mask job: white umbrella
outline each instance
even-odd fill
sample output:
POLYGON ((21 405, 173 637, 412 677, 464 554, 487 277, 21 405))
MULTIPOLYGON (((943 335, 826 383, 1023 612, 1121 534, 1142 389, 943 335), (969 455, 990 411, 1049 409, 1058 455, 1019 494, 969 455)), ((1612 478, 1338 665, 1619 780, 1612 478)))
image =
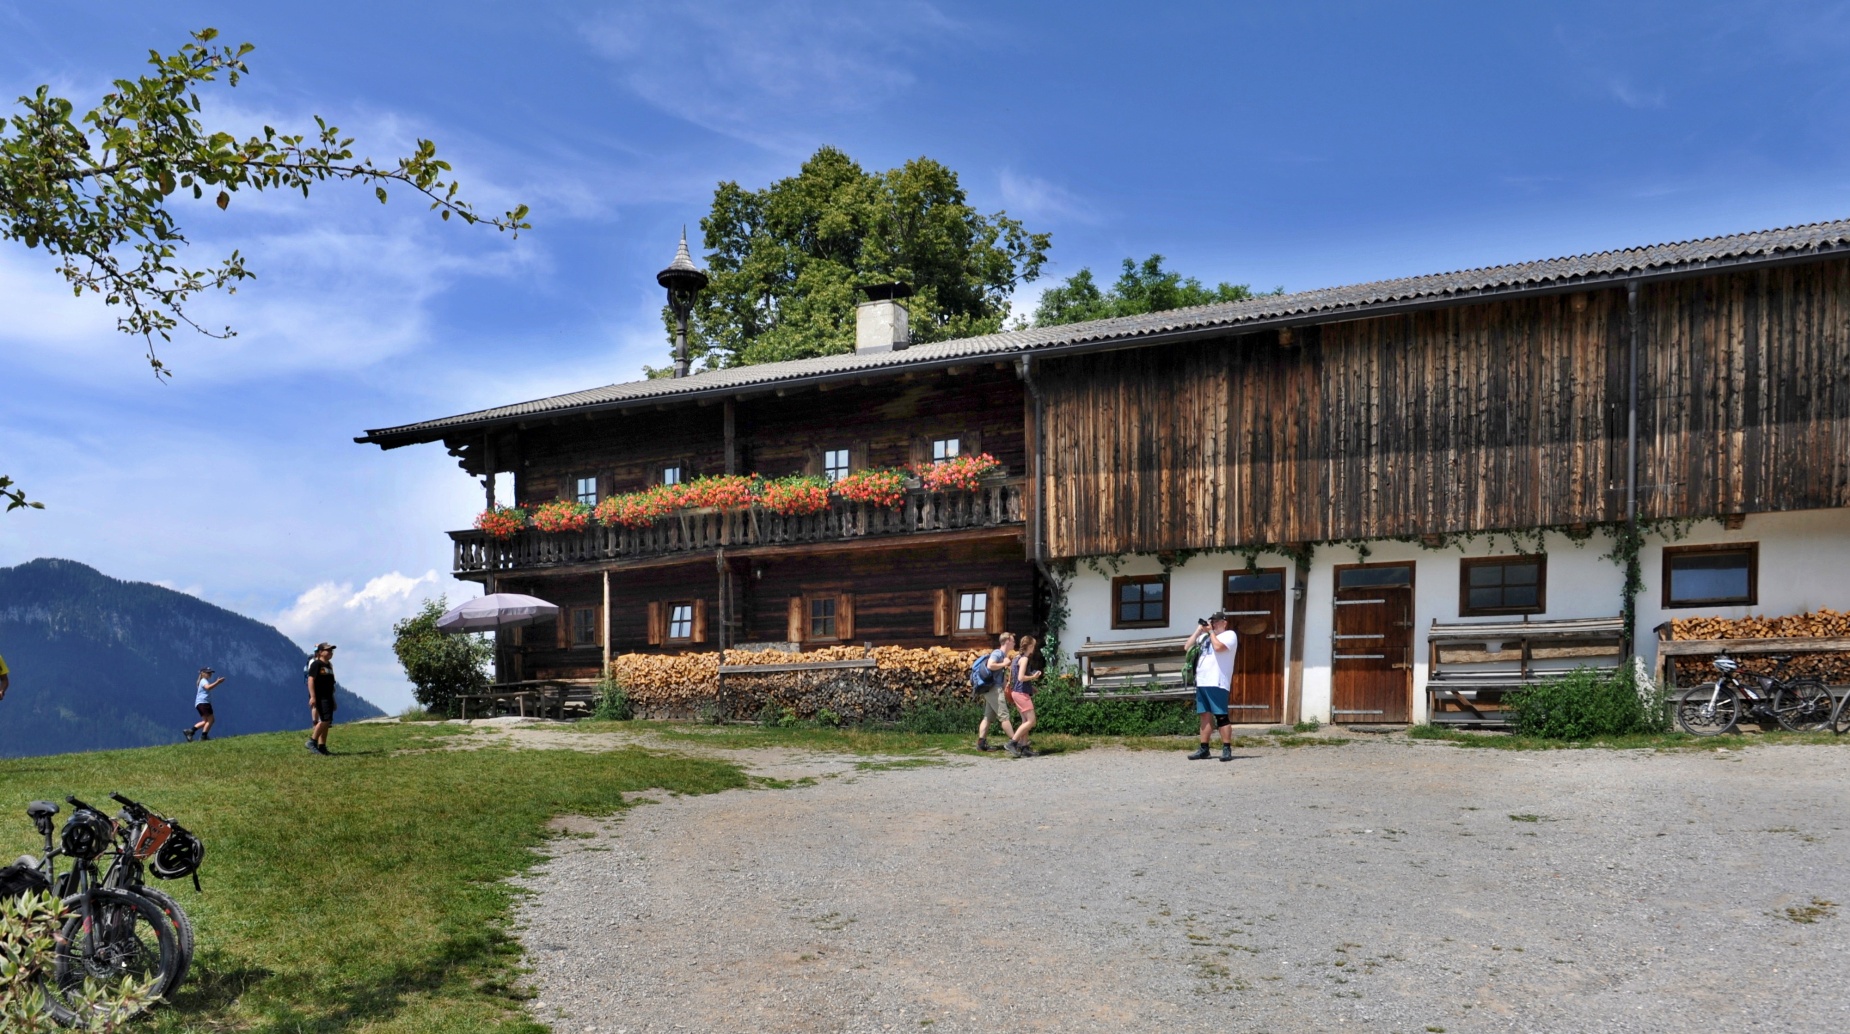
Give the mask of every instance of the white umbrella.
POLYGON ((560 607, 535 597, 518 594, 498 593, 470 600, 444 614, 437 622, 438 629, 452 633, 485 631, 527 625, 537 621, 556 618, 560 607))

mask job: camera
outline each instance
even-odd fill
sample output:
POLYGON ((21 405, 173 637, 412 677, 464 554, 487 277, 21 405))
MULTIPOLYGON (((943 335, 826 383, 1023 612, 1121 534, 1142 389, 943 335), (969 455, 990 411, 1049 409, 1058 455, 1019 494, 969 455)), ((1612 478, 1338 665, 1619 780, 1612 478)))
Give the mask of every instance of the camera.
POLYGON ((1207 627, 1210 623, 1207 618, 1199 618, 1198 621, 1198 627, 1207 627))

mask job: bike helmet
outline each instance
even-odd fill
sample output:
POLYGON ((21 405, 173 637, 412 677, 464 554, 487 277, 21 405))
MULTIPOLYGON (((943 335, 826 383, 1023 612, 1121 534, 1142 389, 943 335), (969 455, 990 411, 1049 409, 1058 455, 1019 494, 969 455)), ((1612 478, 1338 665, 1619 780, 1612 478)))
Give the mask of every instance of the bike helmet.
POLYGON ((75 810, 64 825, 61 834, 61 847, 64 855, 83 860, 93 860, 105 853, 114 841, 115 831, 112 823, 98 812, 86 808, 75 810))
POLYGON ((203 861, 204 851, 203 842, 195 835, 174 822, 171 827, 171 833, 148 864, 149 871, 157 878, 165 880, 180 879, 195 873, 203 861))
POLYGON ((1734 659, 1723 654, 1714 660, 1713 665, 1717 670, 1727 673, 1733 672, 1739 669, 1739 663, 1734 659))

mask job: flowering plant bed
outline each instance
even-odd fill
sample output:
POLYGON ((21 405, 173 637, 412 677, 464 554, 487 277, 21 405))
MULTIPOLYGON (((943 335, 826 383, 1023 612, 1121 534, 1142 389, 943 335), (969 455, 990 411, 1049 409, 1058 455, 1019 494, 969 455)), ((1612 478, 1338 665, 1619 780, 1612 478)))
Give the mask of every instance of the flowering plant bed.
POLYGON ((832 487, 833 491, 847 501, 868 504, 896 510, 904 505, 907 475, 903 470, 893 469, 855 471, 836 481, 832 487))
POLYGON ((647 490, 610 496, 600 502, 594 512, 596 519, 604 525, 634 528, 647 527, 679 506, 680 486, 656 486, 647 490))
POLYGON ((528 519, 527 511, 518 507, 503 507, 497 506, 485 510, 476 517, 474 527, 486 533, 491 537, 500 540, 511 538, 526 527, 528 519))
POLYGON ((707 507, 723 511, 746 509, 757 501, 762 483, 758 477, 742 475, 712 475, 697 478, 681 488, 679 505, 686 507, 707 507))
POLYGON ((1000 468, 1001 463, 987 452, 973 456, 962 456, 917 468, 917 474, 926 489, 934 492, 953 491, 976 491, 983 477, 1000 468))
POLYGON ((826 512, 830 506, 828 482, 818 476, 794 475, 763 483, 758 500, 759 505, 771 513, 788 516, 801 516, 826 512))
POLYGON ((555 500, 540 505, 533 510, 530 519, 533 527, 543 532, 580 532, 587 527, 591 518, 591 508, 583 503, 573 500, 555 500))

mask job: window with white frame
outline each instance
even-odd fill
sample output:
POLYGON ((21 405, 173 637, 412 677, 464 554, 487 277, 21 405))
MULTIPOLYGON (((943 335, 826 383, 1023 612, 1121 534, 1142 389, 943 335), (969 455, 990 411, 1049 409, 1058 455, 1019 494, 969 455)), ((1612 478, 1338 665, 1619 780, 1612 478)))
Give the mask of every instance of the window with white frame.
POLYGON ((598 480, 594 475, 575 478, 574 498, 577 502, 589 506, 595 506, 598 501, 598 480))
POLYGON ((824 477, 831 483, 838 481, 850 474, 850 450, 846 448, 824 450, 824 477))
POLYGON ((670 604, 667 638, 671 640, 691 640, 693 636, 694 605, 690 602, 670 604))
POLYGON ((956 622, 957 633, 985 633, 988 626, 988 592, 980 590, 965 590, 958 593, 958 604, 956 622))
POLYGON ((952 437, 932 440, 932 462, 939 463, 956 458, 960 455, 961 447, 961 439, 952 437))
POLYGON ((667 486, 679 485, 685 482, 685 469, 681 464, 663 465, 660 474, 660 484, 667 486))

